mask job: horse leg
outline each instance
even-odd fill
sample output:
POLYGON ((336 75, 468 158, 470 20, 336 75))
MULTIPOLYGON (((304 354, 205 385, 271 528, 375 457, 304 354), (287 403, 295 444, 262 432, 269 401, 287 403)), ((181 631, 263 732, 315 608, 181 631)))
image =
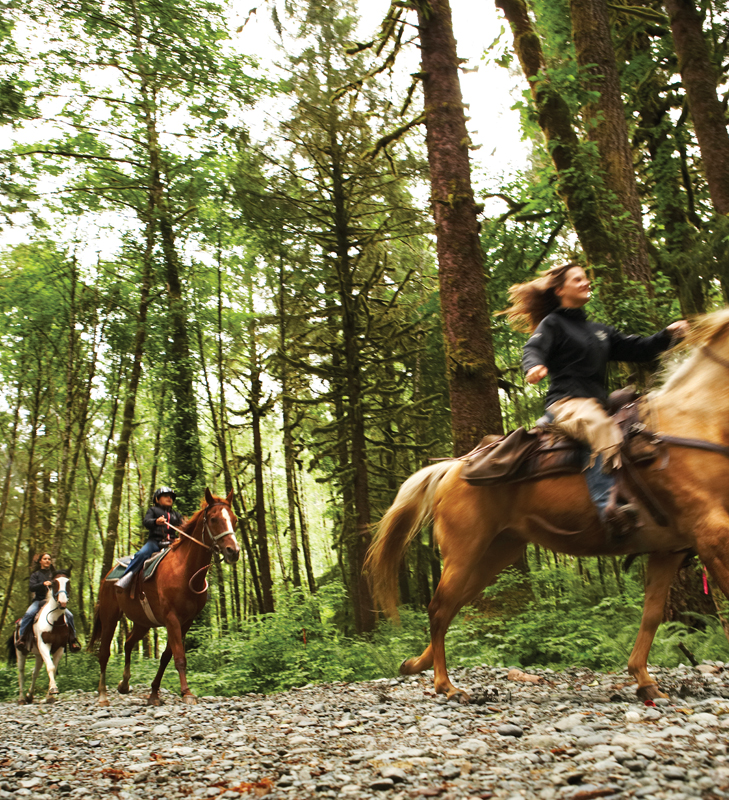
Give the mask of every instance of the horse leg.
POLYGON ((696 547, 699 557, 725 596, 729 599, 729 554, 727 550, 727 542, 729 538, 729 514, 722 508, 713 510, 695 527, 696 547))
POLYGON ((668 553, 654 552, 649 555, 646 573, 646 581, 643 613, 638 634, 628 662, 628 671, 638 684, 637 695, 642 701, 668 696, 661 692, 656 682, 647 672, 647 663, 649 652, 657 630, 662 620, 667 596, 676 572, 687 555, 683 553, 668 553))
POLYGON ((133 627, 127 638, 125 645, 125 661, 123 675, 122 679, 119 683, 117 689, 120 694, 125 694, 129 693, 129 682, 131 671, 131 656, 135 646, 142 639, 149 629, 138 624, 134 623, 133 627))
POLYGON ((56 665, 51 655, 51 646, 42 640, 41 636, 36 637, 36 644, 47 671, 49 679, 49 685, 46 697, 46 701, 53 701, 58 693, 58 690, 55 678, 56 670, 56 665))
POLYGON ((106 682, 106 670, 111 651, 111 646, 116 628, 122 614, 118 607, 115 596, 106 601, 109 603, 114 602, 114 611, 110 613, 106 619, 102 616, 101 600, 99 600, 99 611, 102 628, 98 657, 100 668, 100 675, 98 689, 99 698, 98 703, 101 706, 106 707, 110 705, 107 693, 106 682))
POLYGON ((168 636, 168 642, 174 657, 174 663, 179 675, 180 681, 182 699, 184 703, 192 705, 197 703, 197 698, 189 688, 186 676, 186 657, 184 643, 184 638, 190 626, 191 622, 187 623, 183 628, 174 616, 169 621, 167 626, 168 636))
POLYGON ((153 706, 157 706, 161 705, 161 701, 159 697, 159 690, 164 673, 172 656, 172 650, 168 641, 167 645, 161 656, 158 671, 151 685, 151 691, 146 704, 153 706))
POLYGON ((42 667, 43 661, 40 655, 35 655, 34 666, 31 678, 31 683, 29 691, 26 695, 26 700, 29 704, 33 702, 36 683, 42 667))
POLYGON ((18 704, 26 704, 26 698, 24 692, 24 674, 26 658, 25 654, 16 649, 16 660, 18 672, 19 694, 18 704))

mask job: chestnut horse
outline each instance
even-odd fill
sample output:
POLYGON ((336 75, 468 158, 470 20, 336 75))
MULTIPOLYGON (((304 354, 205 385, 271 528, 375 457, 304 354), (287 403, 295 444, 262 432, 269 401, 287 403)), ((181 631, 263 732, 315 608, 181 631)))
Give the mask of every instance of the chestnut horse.
POLYGON ((167 631, 167 645, 160 659, 160 666, 152 684, 148 705, 160 705, 159 690, 163 675, 172 656, 179 675, 183 702, 195 705, 196 700, 187 683, 184 638, 190 626, 207 602, 207 582, 204 578, 214 553, 221 553, 226 563, 235 563, 241 552, 234 533, 238 521, 230 506, 232 491, 226 499, 213 496, 207 488, 201 507, 181 528, 182 536, 170 546, 171 551, 160 563, 152 579, 142 584, 139 577, 136 596, 132 599, 130 589, 117 593, 115 583, 102 579, 89 649, 100 640, 99 657, 100 666, 99 705, 108 706, 105 672, 116 627, 123 614, 134 624, 125 642, 125 663, 123 676, 117 690, 123 694, 129 693, 132 649, 152 627, 164 626, 167 631), (140 583, 156 624, 150 620, 140 600, 140 583))
POLYGON ((384 611, 397 617, 398 566, 408 545, 427 521, 433 519, 435 535, 443 557, 442 576, 429 607, 431 643, 420 656, 406 660, 400 667, 401 674, 413 674, 434 667, 435 690, 450 697, 459 693, 447 675, 444 637, 455 614, 493 582, 500 571, 516 562, 530 542, 572 556, 648 554, 645 601, 639 632, 627 665, 642 699, 665 697, 646 669, 649 651, 662 616, 667 595, 675 574, 690 549, 697 553, 723 593, 729 597, 729 309, 697 318, 685 343, 694 350, 658 391, 651 392, 643 401, 644 420, 650 430, 660 435, 689 438, 720 446, 711 451, 685 445, 666 444, 668 456, 640 469, 640 474, 671 517, 667 527, 659 527, 648 514, 641 512, 642 525, 635 534, 611 542, 599 522, 582 474, 574 474, 494 487, 473 487, 460 478, 462 462, 454 459, 428 466, 411 476, 401 487, 393 504, 380 521, 366 561, 374 599, 384 611))

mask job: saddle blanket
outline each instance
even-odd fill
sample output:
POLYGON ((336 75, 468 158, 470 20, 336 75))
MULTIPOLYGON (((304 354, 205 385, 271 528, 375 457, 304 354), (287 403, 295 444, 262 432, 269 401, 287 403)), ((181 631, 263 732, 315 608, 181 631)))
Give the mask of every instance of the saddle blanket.
MULTIPOLYGON (((149 559, 145 561, 143 566, 144 580, 148 580, 152 578, 159 564, 162 560, 169 552, 171 548, 167 547, 155 554, 149 559)), ((133 556, 129 555, 118 559, 116 565, 106 578, 107 581, 117 581, 124 573, 133 556)))

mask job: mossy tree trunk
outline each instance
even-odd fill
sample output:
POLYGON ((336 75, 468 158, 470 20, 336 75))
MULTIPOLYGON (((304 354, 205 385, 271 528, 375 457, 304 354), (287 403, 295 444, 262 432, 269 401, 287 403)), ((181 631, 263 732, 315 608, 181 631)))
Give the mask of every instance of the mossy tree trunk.
POLYGON ((674 44, 679 63, 679 68, 687 96, 689 108, 700 149, 705 173, 712 202, 717 212, 723 215, 729 214, 729 139, 725 109, 717 94, 717 70, 712 60, 702 26, 701 18, 692 0, 665 0, 665 7, 669 15, 674 44))
POLYGON ((612 220, 612 235, 613 245, 619 254, 625 276, 650 286, 651 272, 646 239, 643 228, 642 215, 615 54, 612 41, 608 8, 605 0, 570 0, 573 39, 578 63, 582 71, 584 89, 595 93, 596 100, 585 107, 584 111, 588 124, 588 137, 597 144, 606 192, 604 204, 612 220))
POLYGON ((425 104, 426 136, 439 270, 440 298, 446 351, 454 450, 455 455, 462 455, 474 447, 485 434, 502 432, 495 362, 476 205, 472 187, 468 149, 469 142, 458 73, 459 65, 448 0, 418 0, 413 4, 417 7, 425 104))

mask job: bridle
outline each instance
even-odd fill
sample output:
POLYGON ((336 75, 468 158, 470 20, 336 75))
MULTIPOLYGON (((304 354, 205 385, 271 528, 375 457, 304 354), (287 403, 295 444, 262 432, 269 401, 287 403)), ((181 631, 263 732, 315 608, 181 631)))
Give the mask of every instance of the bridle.
MULTIPOLYGON (((214 534, 210 528, 208 518, 208 511, 216 506, 222 506, 229 510, 228 503, 216 502, 205 506, 203 513, 203 530, 202 541, 195 538, 179 528, 167 522, 168 527, 174 530, 182 536, 204 548, 213 555, 220 555, 222 551, 218 541, 228 535, 234 535, 234 530, 230 522, 228 528, 220 534, 214 534), (205 542, 206 537, 210 539, 211 545, 205 542)), ((200 595, 205 593, 208 588, 208 583, 205 577, 204 587, 200 590, 193 589, 193 582, 199 574, 205 572, 210 568, 210 564, 202 567, 193 574, 188 582, 188 588, 195 594, 200 595)))

